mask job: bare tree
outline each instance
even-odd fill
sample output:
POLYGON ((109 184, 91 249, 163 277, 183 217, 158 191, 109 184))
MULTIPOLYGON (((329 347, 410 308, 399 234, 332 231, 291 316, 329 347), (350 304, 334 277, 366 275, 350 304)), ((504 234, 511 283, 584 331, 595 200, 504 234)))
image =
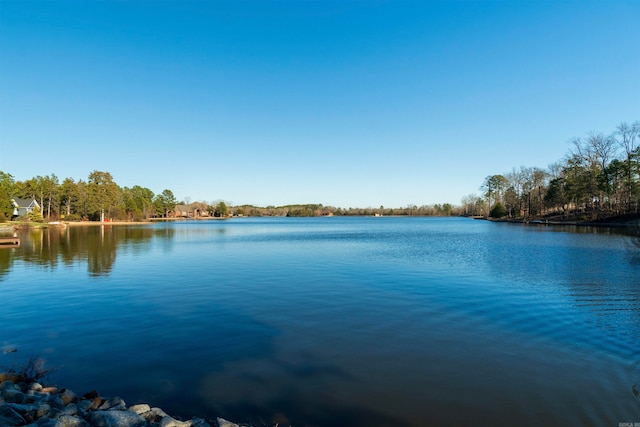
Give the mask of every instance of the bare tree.
MULTIPOLYGON (((638 160, 634 166, 634 154, 637 155, 640 142, 640 121, 635 121, 630 125, 626 123, 621 123, 617 128, 614 137, 619 147, 623 150, 626 157, 625 166, 625 184, 627 195, 627 211, 630 212, 634 209, 632 206, 634 198, 634 170, 638 172, 638 160)), ((638 212, 638 206, 636 203, 635 211, 638 212)))
POLYGON ((598 132, 592 132, 588 135, 587 142, 591 146, 591 150, 595 155, 595 160, 603 173, 611 160, 615 157, 617 149, 616 145, 616 141, 613 135, 608 136, 598 132))
MULTIPOLYGON (((543 214, 543 202, 544 192, 546 192, 547 182, 548 175, 546 171, 536 167, 532 168, 532 175, 533 189, 536 193, 537 198, 536 209, 537 214, 543 214)), ((531 196, 529 199, 529 208, 530 214, 532 209, 531 204, 531 196)))
POLYGON ((590 197, 589 203, 592 207, 596 204, 596 210, 599 212, 602 208, 605 197, 610 195, 611 191, 609 180, 607 174, 607 167, 616 154, 616 146, 614 136, 607 136, 599 132, 590 132, 586 139, 576 138, 572 141, 574 148, 572 154, 574 159, 579 161, 581 166, 587 173, 587 186, 590 197))
POLYGON ((547 171, 550 180, 562 178, 564 167, 564 165, 561 161, 557 161, 547 166, 547 171))

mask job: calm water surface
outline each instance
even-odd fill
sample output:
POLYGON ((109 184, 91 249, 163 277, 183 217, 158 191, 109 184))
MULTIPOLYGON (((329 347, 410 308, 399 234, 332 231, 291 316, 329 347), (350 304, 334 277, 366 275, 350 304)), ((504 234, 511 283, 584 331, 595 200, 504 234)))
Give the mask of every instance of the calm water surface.
POLYGON ((0 345, 20 351, 0 356, 0 365, 20 363, 33 354, 43 354, 48 366, 60 368, 50 379, 81 394, 96 388, 103 396, 122 396, 128 403, 147 402, 182 418, 220 416, 240 422, 302 426, 547 425, 617 425, 621 422, 640 422, 640 399, 634 395, 634 387, 640 388, 640 248, 634 238, 602 230, 522 226, 454 218, 333 218, 271 218, 122 227, 74 227, 63 230, 37 230, 23 233, 21 248, 0 250, 0 345))

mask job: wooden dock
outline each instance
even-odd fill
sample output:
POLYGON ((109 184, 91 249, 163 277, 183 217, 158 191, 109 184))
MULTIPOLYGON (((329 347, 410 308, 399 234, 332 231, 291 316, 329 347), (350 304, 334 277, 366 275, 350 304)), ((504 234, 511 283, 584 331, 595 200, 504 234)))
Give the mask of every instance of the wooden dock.
POLYGON ((20 246, 20 238, 18 237, 0 237, 0 248, 11 247, 16 247, 20 246))

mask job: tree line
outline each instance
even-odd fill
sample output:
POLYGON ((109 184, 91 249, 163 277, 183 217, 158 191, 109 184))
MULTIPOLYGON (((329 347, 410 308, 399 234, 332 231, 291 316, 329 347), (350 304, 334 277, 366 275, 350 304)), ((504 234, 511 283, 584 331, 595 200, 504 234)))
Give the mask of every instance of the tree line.
POLYGON ((103 220, 107 218, 121 220, 138 221, 157 216, 165 216, 174 209, 178 203, 172 191, 167 189, 156 195, 149 189, 137 185, 132 187, 120 187, 109 172, 94 171, 89 174, 87 180, 76 180, 66 177, 61 183, 55 174, 39 176, 23 181, 15 181, 11 174, 0 171, 0 221, 11 219, 14 207, 10 201, 15 198, 32 199, 38 202, 41 211, 35 213, 48 220, 103 220))
POLYGON ((382 205, 378 208, 344 208, 314 204, 300 204, 264 207, 249 205, 229 206, 223 201, 209 203, 203 202, 178 201, 171 190, 166 189, 159 194, 154 194, 152 190, 136 185, 132 187, 120 187, 109 172, 94 171, 89 174, 87 180, 76 181, 72 178, 66 178, 61 182, 55 174, 39 176, 23 181, 17 181, 8 173, 0 171, 0 222, 12 219, 13 209, 11 200, 16 198, 37 200, 41 210, 31 213, 30 220, 57 220, 62 219, 70 221, 87 220, 102 221, 106 218, 117 220, 134 221, 143 221, 151 218, 170 217, 179 204, 188 205, 195 211, 204 212, 213 217, 242 216, 279 216, 302 217, 336 215, 342 216, 349 215, 357 216, 388 215, 420 216, 431 215, 456 215, 461 213, 458 208, 450 204, 414 205, 398 208, 386 208, 382 205))
POLYGON ((300 217, 329 216, 329 215, 342 216, 372 216, 376 215, 385 216, 449 216, 461 214, 461 209, 448 203, 443 204, 425 205, 418 206, 416 205, 409 205, 405 207, 393 208, 385 208, 383 205, 378 208, 368 207, 364 208, 354 207, 344 208, 331 206, 327 206, 320 204, 299 204, 279 206, 271 206, 262 207, 251 205, 242 205, 229 207, 230 214, 234 216, 277 216, 300 217))
POLYGON ((573 138, 570 142, 572 147, 564 159, 550 165, 546 169, 522 166, 507 173, 487 176, 482 184, 480 196, 473 194, 463 198, 461 207, 464 214, 495 217, 524 218, 540 217, 564 219, 590 220, 638 214, 640 205, 640 120, 632 123, 621 123, 612 133, 590 132, 585 136, 573 138))
POLYGON ((141 186, 119 187, 109 172, 92 171, 86 181, 66 178, 61 182, 55 174, 35 177, 25 181, 15 181, 12 175, 0 170, 0 221, 11 219, 13 213, 12 198, 35 199, 41 207, 40 218, 50 220, 102 220, 106 218, 131 221, 141 221, 150 218, 171 216, 178 204, 190 205, 211 216, 305 216, 352 215, 447 216, 454 215, 502 217, 530 219, 536 217, 593 220, 601 218, 628 215, 638 215, 640 207, 640 121, 621 123, 612 133, 593 132, 571 140, 572 147, 565 158, 545 168, 522 166, 507 173, 486 176, 480 188, 481 195, 472 194, 463 198, 459 207, 447 203, 396 208, 344 208, 311 204, 260 207, 251 205, 229 206, 221 201, 215 203, 178 201, 171 190, 165 189, 159 194, 141 186))

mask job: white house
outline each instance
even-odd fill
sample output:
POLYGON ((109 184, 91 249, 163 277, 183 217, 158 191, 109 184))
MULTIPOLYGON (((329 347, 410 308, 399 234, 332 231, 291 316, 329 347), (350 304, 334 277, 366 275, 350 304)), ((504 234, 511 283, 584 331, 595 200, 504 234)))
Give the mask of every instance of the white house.
POLYGON ((38 203, 35 199, 31 199, 13 198, 11 201, 14 208, 13 217, 26 215, 31 212, 36 208, 40 209, 40 205, 38 203))

